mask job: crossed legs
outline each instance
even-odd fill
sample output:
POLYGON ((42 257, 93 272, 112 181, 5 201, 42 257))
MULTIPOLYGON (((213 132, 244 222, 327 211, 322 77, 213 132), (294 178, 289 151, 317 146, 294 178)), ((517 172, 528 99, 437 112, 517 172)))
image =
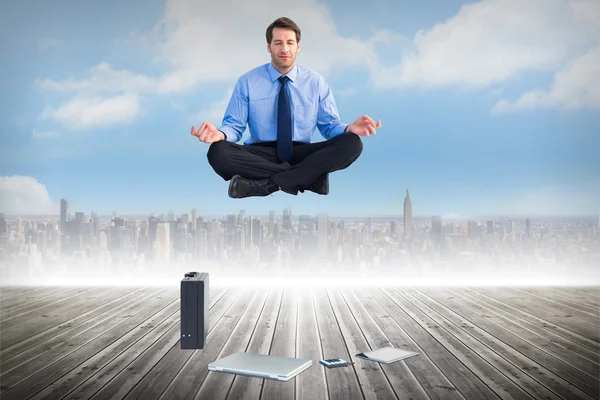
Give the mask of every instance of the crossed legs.
POLYGON ((221 141, 211 144, 207 155, 209 163, 218 175, 228 182, 233 176, 238 175, 248 179, 257 180, 269 178, 285 191, 291 194, 296 194, 305 190, 311 190, 318 193, 318 188, 314 185, 325 178, 329 173, 346 168, 352 164, 362 153, 363 145, 360 137, 352 133, 345 133, 326 141, 315 143, 294 143, 294 153, 291 162, 280 163, 276 154, 276 142, 271 142, 262 144, 242 145, 225 141, 221 141))

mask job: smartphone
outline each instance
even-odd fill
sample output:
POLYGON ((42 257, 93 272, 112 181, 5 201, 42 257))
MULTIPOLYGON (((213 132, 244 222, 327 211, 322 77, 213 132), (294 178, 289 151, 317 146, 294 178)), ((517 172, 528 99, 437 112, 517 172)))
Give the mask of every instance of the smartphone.
POLYGON ((345 360, 341 359, 329 359, 325 360, 320 360, 320 363, 325 366, 325 367, 330 368, 342 367, 354 364, 354 362, 349 362, 345 360))

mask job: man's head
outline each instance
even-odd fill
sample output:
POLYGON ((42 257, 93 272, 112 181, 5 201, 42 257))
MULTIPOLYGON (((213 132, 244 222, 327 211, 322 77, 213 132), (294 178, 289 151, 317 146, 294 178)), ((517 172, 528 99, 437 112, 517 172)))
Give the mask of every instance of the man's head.
POLYGON ((294 21, 285 17, 281 17, 270 24, 266 31, 267 49, 271 55, 272 63, 277 70, 282 73, 287 73, 294 65, 296 59, 296 55, 300 48, 301 31, 294 21))

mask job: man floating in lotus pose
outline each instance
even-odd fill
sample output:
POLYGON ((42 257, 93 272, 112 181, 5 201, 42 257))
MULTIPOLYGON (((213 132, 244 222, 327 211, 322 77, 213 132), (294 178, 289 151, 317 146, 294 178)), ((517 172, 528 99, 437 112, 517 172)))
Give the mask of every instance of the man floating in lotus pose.
POLYGON ((329 173, 347 168, 360 156, 363 146, 360 136, 372 136, 382 124, 365 115, 346 125, 340 121, 333 95, 326 80, 318 73, 296 64, 296 56, 300 48, 301 31, 293 20, 284 17, 274 21, 266 30, 267 49, 271 56, 271 62, 253 69, 240 77, 236 84, 220 129, 208 122, 203 122, 197 130, 192 125, 191 134, 203 142, 211 144, 207 156, 210 164, 218 175, 229 182, 229 196, 233 198, 243 198, 251 196, 267 196, 278 190, 295 195, 306 190, 325 195, 329 194, 329 173), (311 144, 311 137, 316 127, 327 141, 311 144), (243 145, 237 144, 248 124, 251 137, 243 145))

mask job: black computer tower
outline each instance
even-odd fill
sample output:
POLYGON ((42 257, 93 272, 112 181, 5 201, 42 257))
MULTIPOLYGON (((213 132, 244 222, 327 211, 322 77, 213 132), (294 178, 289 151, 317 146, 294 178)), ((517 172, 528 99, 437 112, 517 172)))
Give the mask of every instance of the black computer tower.
POLYGON ((208 319, 209 313, 209 278, 208 273, 191 272, 186 274, 181 282, 180 305, 181 316, 180 320, 181 332, 181 349, 203 349, 205 344, 209 325, 208 319))

